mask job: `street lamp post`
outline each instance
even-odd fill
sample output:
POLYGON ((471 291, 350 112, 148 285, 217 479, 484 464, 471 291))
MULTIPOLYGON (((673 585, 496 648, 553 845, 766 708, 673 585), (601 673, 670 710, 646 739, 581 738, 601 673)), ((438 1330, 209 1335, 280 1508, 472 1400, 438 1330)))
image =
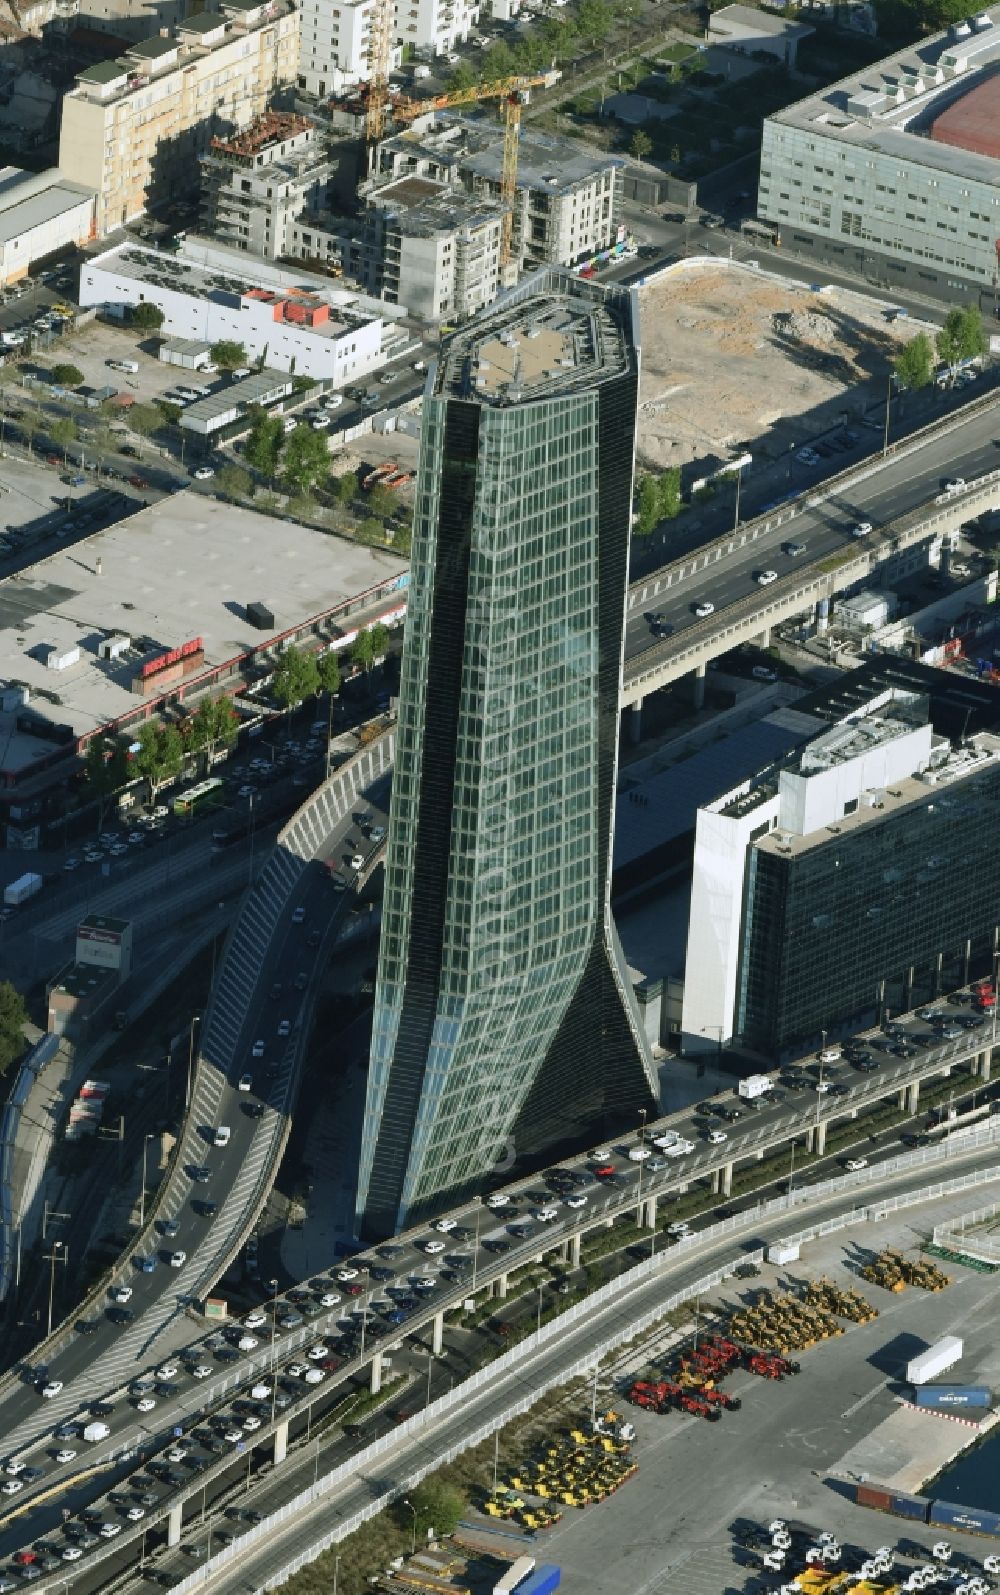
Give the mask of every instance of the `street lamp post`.
POLYGON ((273 1425, 276 1409, 276 1371, 275 1348, 276 1324, 276 1309, 278 1282, 277 1278, 272 1278, 267 1283, 271 1299, 270 1353, 269 1360, 269 1369, 272 1387, 271 1394, 271 1420, 273 1425))
POLYGON ((480 1241, 481 1205, 481 1199, 478 1195, 474 1198, 476 1216, 471 1289, 472 1295, 475 1296, 477 1278, 478 1262, 478 1254, 480 1241))
POLYGON ((734 531, 738 530, 740 518, 740 503, 742 472, 742 465, 737 469, 734 523, 734 531))
POLYGON ((544 1281, 540 1279, 538 1289, 537 1320, 537 1331, 540 1335, 541 1326, 542 1304, 542 1294, 544 1285, 544 1281))
POLYGON ((196 1014, 191 1017, 189 1028, 189 1047, 185 1099, 185 1111, 189 1107, 191 1097, 194 1055, 194 1045, 195 1025, 200 1026, 201 1016, 196 1014))
POLYGON ((892 373, 890 372, 887 378, 887 390, 885 412, 883 447, 883 455, 887 454, 889 440, 890 418, 890 412, 892 392, 892 373))
POLYGON ((416 1535, 417 1513, 416 1509, 408 1498, 403 1498, 402 1504, 408 1508, 412 1514, 412 1525, 411 1556, 415 1555, 416 1543, 416 1535))
POLYGON ((154 1133, 148 1133, 144 1135, 143 1144, 141 1185, 140 1192, 140 1219, 139 1226, 140 1230, 144 1229, 145 1215, 145 1203, 147 1168, 147 1149, 149 1141, 156 1138, 154 1133))
POLYGON ((339 1554, 335 1558, 335 1562, 334 1577, 332 1595, 338 1595, 339 1567, 341 1558, 339 1554))
POLYGON ((56 1260, 64 1264, 68 1264, 68 1244, 62 1241, 54 1241, 52 1250, 48 1258, 50 1262, 50 1280, 48 1298, 47 1329, 47 1336, 51 1336, 52 1330, 54 1291, 54 1272, 56 1260))

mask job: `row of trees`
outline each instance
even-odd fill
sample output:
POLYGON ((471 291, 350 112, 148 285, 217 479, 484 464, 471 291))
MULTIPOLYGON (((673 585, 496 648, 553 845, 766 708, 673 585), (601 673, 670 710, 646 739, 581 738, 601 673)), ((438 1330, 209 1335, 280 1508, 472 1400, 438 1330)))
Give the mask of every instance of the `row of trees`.
POLYGON ((7 979, 0 982, 0 1076, 4 1075, 25 1050, 24 1030, 28 1016, 22 996, 15 986, 7 979))
POLYGON ((679 467, 672 467, 658 476, 647 475, 641 479, 638 498, 638 516, 635 529, 639 536, 649 536, 661 520, 675 518, 682 510, 681 487, 681 476, 679 467))
POLYGON ((973 306, 953 308, 932 343, 928 333, 920 332, 907 342, 893 360, 893 368, 901 386, 914 392, 925 387, 933 380, 937 361, 948 367, 952 382, 963 363, 981 356, 987 351, 989 343, 980 312, 973 306))
POLYGON ((464 60, 456 66, 449 79, 449 89, 454 92, 494 83, 514 75, 531 75, 549 68, 555 63, 575 61, 583 50, 597 48, 607 42, 618 19, 631 19, 639 15, 638 0, 580 0, 572 13, 548 19, 522 33, 512 41, 498 40, 482 53, 481 61, 474 65, 464 60))
MULTIPOLYGON (((320 654, 290 645, 283 650, 275 668, 272 690, 274 697, 286 708, 295 707, 309 697, 324 692, 334 695, 339 691, 342 680, 338 656, 332 649, 320 654)), ((351 657, 353 665, 368 674, 377 661, 385 655, 389 641, 389 631, 381 622, 359 632, 352 646, 351 657)))
POLYGON ((96 736, 88 743, 85 755, 85 771, 88 788, 93 795, 103 797, 121 789, 129 779, 139 776, 147 778, 153 791, 179 775, 190 755, 205 751, 210 754, 220 745, 232 745, 238 733, 238 717, 230 702, 224 698, 202 703, 193 715, 179 724, 145 723, 135 735, 136 751, 130 755, 127 739, 96 736))

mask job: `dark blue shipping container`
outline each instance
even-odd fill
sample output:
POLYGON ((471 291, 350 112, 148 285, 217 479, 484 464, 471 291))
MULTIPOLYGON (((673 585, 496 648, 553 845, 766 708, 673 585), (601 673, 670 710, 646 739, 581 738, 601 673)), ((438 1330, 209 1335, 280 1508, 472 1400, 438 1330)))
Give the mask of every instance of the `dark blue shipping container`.
POLYGON ((561 1576, 560 1568, 552 1563, 538 1567, 523 1581, 518 1586, 514 1595, 548 1595, 559 1587, 561 1576))
POLYGON ((964 1506, 941 1501, 932 1502, 929 1518, 930 1525, 954 1528, 967 1532, 1000 1538, 1000 1514, 983 1509, 964 1506))
POLYGON ((926 1523, 931 1503, 928 1498, 894 1493, 892 1499, 890 1510, 894 1515, 926 1523))
POLYGON ((930 1410, 946 1410, 989 1409, 992 1403, 992 1393, 988 1386, 961 1386, 957 1385, 939 1386, 928 1385, 914 1388, 910 1400, 919 1408, 930 1410))

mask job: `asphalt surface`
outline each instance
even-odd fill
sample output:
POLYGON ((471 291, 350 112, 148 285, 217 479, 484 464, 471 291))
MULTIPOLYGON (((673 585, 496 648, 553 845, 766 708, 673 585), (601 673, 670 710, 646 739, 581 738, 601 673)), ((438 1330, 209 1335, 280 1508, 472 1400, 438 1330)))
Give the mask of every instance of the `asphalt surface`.
MULTIPOLYGON (((660 636, 677 637, 696 622, 695 607, 706 601, 715 605, 715 619, 722 624, 726 607, 761 591, 755 577, 771 568, 783 577, 843 548, 856 546, 850 532, 860 521, 870 522, 876 531, 931 500, 941 492, 946 479, 956 477, 970 481, 1000 467, 1000 415, 991 411, 968 418, 959 429, 925 441, 918 451, 901 458, 888 458, 878 474, 838 493, 814 507, 804 507, 795 518, 713 564, 710 569, 688 577, 650 601, 647 608, 627 614, 625 650, 626 662, 653 646, 656 640, 650 615, 660 615, 660 636), (806 553, 793 557, 783 550, 788 543, 804 544, 806 553)), ((819 495, 823 484, 814 484, 808 467, 796 466, 797 488, 806 497, 813 486, 819 495)))
MULTIPOLYGON (((338 1384, 360 1370, 374 1347, 427 1325, 431 1312, 454 1304, 479 1283, 561 1241, 582 1221, 591 1226, 636 1202, 639 1193, 667 1192, 717 1167, 723 1158, 747 1156, 823 1119, 844 1116, 861 1102, 886 1095, 916 1068, 937 1072, 969 1043, 956 1040, 901 1059, 880 1048, 881 1066, 863 1075, 843 1061, 811 1071, 805 1089, 784 1088, 779 1101, 753 1111, 728 1094, 715 1103, 730 1119, 691 1108, 671 1117, 670 1127, 691 1145, 681 1156, 651 1154, 638 1164, 627 1158, 637 1139, 615 1144, 607 1154, 563 1165, 578 1176, 572 1187, 539 1177, 510 1189, 508 1203, 498 1210, 470 1206, 430 1227, 328 1269, 273 1306, 265 1304, 241 1356, 238 1345, 194 1336, 182 1353, 158 1353, 141 1321, 121 1332, 102 1322, 93 1335, 79 1335, 52 1361, 46 1377, 63 1379, 65 1387, 48 1402, 25 1382, 2 1401, 8 1454, 47 1471, 9 1503, 16 1509, 48 1494, 54 1483, 67 1488, 0 1531, 0 1556, 55 1529, 64 1509, 74 1513, 108 1486, 108 1478, 72 1483, 87 1461, 87 1448, 67 1439, 76 1456, 56 1465, 54 1421, 80 1419, 84 1404, 106 1400, 111 1438, 94 1448, 95 1461, 119 1459, 118 1473, 168 1447, 174 1428, 198 1429, 167 1488, 139 1485, 139 1494, 154 1494, 153 1513, 170 1495, 189 1493, 202 1469, 253 1444, 247 1437, 270 1422, 273 1404, 287 1397, 300 1409, 312 1392, 302 1373, 314 1345, 324 1386, 338 1384), (175 1364, 150 1413, 140 1414, 125 1386, 141 1372, 153 1379, 164 1361, 175 1364), (255 1399, 246 1387, 263 1374, 270 1389, 255 1399), (614 1169, 611 1181, 595 1176, 600 1165, 614 1169), (198 1420, 204 1408, 214 1411, 209 1425, 198 1420), (304 1321, 281 1324, 290 1311, 304 1321), (230 1391, 244 1386, 234 1409, 230 1391)), ((331 905, 321 895, 335 889, 326 878, 294 896, 307 918, 295 925, 291 902, 275 932, 254 1003, 243 1025, 238 1067, 256 1071, 252 1091, 240 1094, 231 1078, 221 1098, 193 1104, 209 1181, 177 1193, 175 1181, 161 1216, 178 1221, 178 1234, 166 1237, 152 1274, 133 1268, 121 1279, 133 1289, 130 1307, 155 1322, 165 1301, 181 1306, 186 1269, 169 1268, 170 1251, 198 1247, 211 1225, 197 1207, 203 1195, 214 1201, 251 1158, 254 1123, 245 1111, 256 1101, 276 1102, 285 1083, 279 1073, 264 1094, 258 1076, 281 1051, 276 1029, 286 1005, 269 995, 269 981, 294 979, 308 959, 309 925, 331 905), (230 1145, 216 1149, 209 1144, 219 1123, 231 1127, 230 1145), (249 1057, 257 1038, 266 1044, 263 1061, 249 1057)), ((102 1509, 123 1515, 140 1504, 134 1491, 126 1501, 103 1501, 102 1509)), ((909 1032, 936 1041, 928 1025, 913 1021, 909 1032)), ((887 1143, 869 1162, 897 1150, 887 1143)), ((693 1220, 693 1232, 712 1219, 693 1220)), ((310 1422, 300 1410, 295 1424, 310 1422)))

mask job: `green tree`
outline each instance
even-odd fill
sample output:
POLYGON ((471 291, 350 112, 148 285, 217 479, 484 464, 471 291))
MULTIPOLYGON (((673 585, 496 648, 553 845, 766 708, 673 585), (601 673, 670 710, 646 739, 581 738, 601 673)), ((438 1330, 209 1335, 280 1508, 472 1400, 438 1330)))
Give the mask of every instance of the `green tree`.
POLYGON ((333 479, 332 484, 337 499, 341 504, 350 505, 358 495, 359 488, 356 472, 347 472, 333 479))
POLYGON ((387 628, 379 622, 360 631, 352 647, 352 662, 366 673, 370 673, 376 661, 384 656, 388 646, 389 636, 387 628))
POLYGON ((927 386, 932 379, 934 368, 934 350, 929 337, 925 332, 920 332, 902 346, 892 362, 897 379, 902 387, 915 391, 927 386))
POLYGON ((974 305, 952 309, 936 337, 937 356, 949 367, 953 381, 956 372, 963 362, 984 354, 988 347, 988 339, 983 325, 981 313, 974 305))
POLYGON ((643 160, 651 154, 653 147, 653 142, 648 133, 643 128, 637 128, 633 133, 629 148, 632 155, 638 160, 643 160))
POLYGON ((329 649, 317 659, 317 667, 321 689, 333 697, 340 689, 342 679, 339 660, 336 650, 329 649))
POLYGON ((24 1030, 27 1020, 27 1011, 21 994, 9 980, 0 981, 0 1074, 5 1074, 25 1049, 24 1030))
POLYGON ((219 470, 216 480, 217 487, 224 496, 234 499, 244 498, 252 496, 253 486, 249 472, 233 464, 226 464, 219 470))
POLYGON ((651 535, 660 517, 658 484, 653 476, 645 476, 640 482, 638 509, 638 518, 636 524, 636 531, 641 536, 651 535))
POLYGON ((59 363, 52 368, 51 377, 53 383, 64 388, 75 388, 81 385, 85 380, 83 372, 77 367, 70 363, 59 363))
POLYGON ((164 423, 163 418, 158 408, 152 404, 139 403, 130 407, 126 413, 127 426, 142 439, 147 439, 160 429, 164 423))
POLYGON ((162 326, 164 319, 164 312, 151 302, 144 301, 133 307, 129 315, 129 324, 145 331, 156 331, 162 326))
POLYGON ((96 735, 88 742, 84 756, 84 770, 88 789, 94 796, 103 796, 111 791, 111 770, 106 743, 100 735, 96 735))
POLYGON ((491 83, 512 75, 516 68, 516 62, 508 46, 501 40, 484 52, 482 79, 484 83, 491 83))
POLYGON ((171 426, 178 426, 183 412, 183 407, 179 405, 163 399, 155 400, 156 407, 159 411, 164 423, 171 426))
POLYGON ((671 467, 660 476, 657 486, 659 515, 661 519, 673 519, 679 514, 682 507, 681 490, 681 475, 679 467, 671 467))
POLYGON ((277 473, 278 462, 284 436, 282 423, 279 418, 271 416, 259 409, 254 418, 244 451, 248 464, 266 479, 271 481, 277 473))
POLYGON ((436 1537, 446 1536, 452 1533, 466 1510, 466 1498, 460 1489, 431 1475, 409 1493, 408 1504, 399 1514, 399 1520, 412 1526, 418 1541, 426 1540, 432 1530, 436 1537))
POLYGON ((286 708, 295 707, 307 697, 317 693, 320 686, 320 672, 315 656, 293 646, 284 648, 276 664, 272 689, 274 697, 286 708))
POLYGON ((575 13, 576 23, 583 38, 592 47, 602 44, 607 38, 613 26, 613 13, 605 0, 579 0, 575 13))
POLYGON ((33 455, 33 442, 41 426, 40 417, 34 412, 28 409, 20 418, 17 423, 19 431, 27 446, 29 457, 33 455))
POLYGON ((224 340, 212 344, 210 351, 211 360, 222 370, 229 371, 248 365, 247 353, 243 343, 233 340, 224 340))
POLYGON ((308 493, 327 478, 330 467, 330 457, 326 436, 308 426, 299 425, 286 440, 282 461, 282 473, 285 480, 292 488, 301 493, 308 493))
POLYGON ((474 88, 478 81, 477 76, 468 62, 461 61, 454 67, 449 75, 448 82, 449 91, 454 93, 461 92, 474 88))
POLYGON ((78 435, 76 425, 70 417, 61 417, 48 425, 48 433, 53 443, 63 451, 65 465, 67 461, 69 445, 76 441, 78 435))
POLYGON ((154 794, 162 785, 178 776, 183 766, 185 749, 183 739, 177 727, 146 722, 139 730, 136 740, 140 746, 134 760, 135 772, 147 779, 154 794))
POLYGON ((374 517, 367 517, 358 525, 356 534, 359 540, 368 545, 376 545, 383 544, 386 540, 386 528, 384 522, 374 517))

